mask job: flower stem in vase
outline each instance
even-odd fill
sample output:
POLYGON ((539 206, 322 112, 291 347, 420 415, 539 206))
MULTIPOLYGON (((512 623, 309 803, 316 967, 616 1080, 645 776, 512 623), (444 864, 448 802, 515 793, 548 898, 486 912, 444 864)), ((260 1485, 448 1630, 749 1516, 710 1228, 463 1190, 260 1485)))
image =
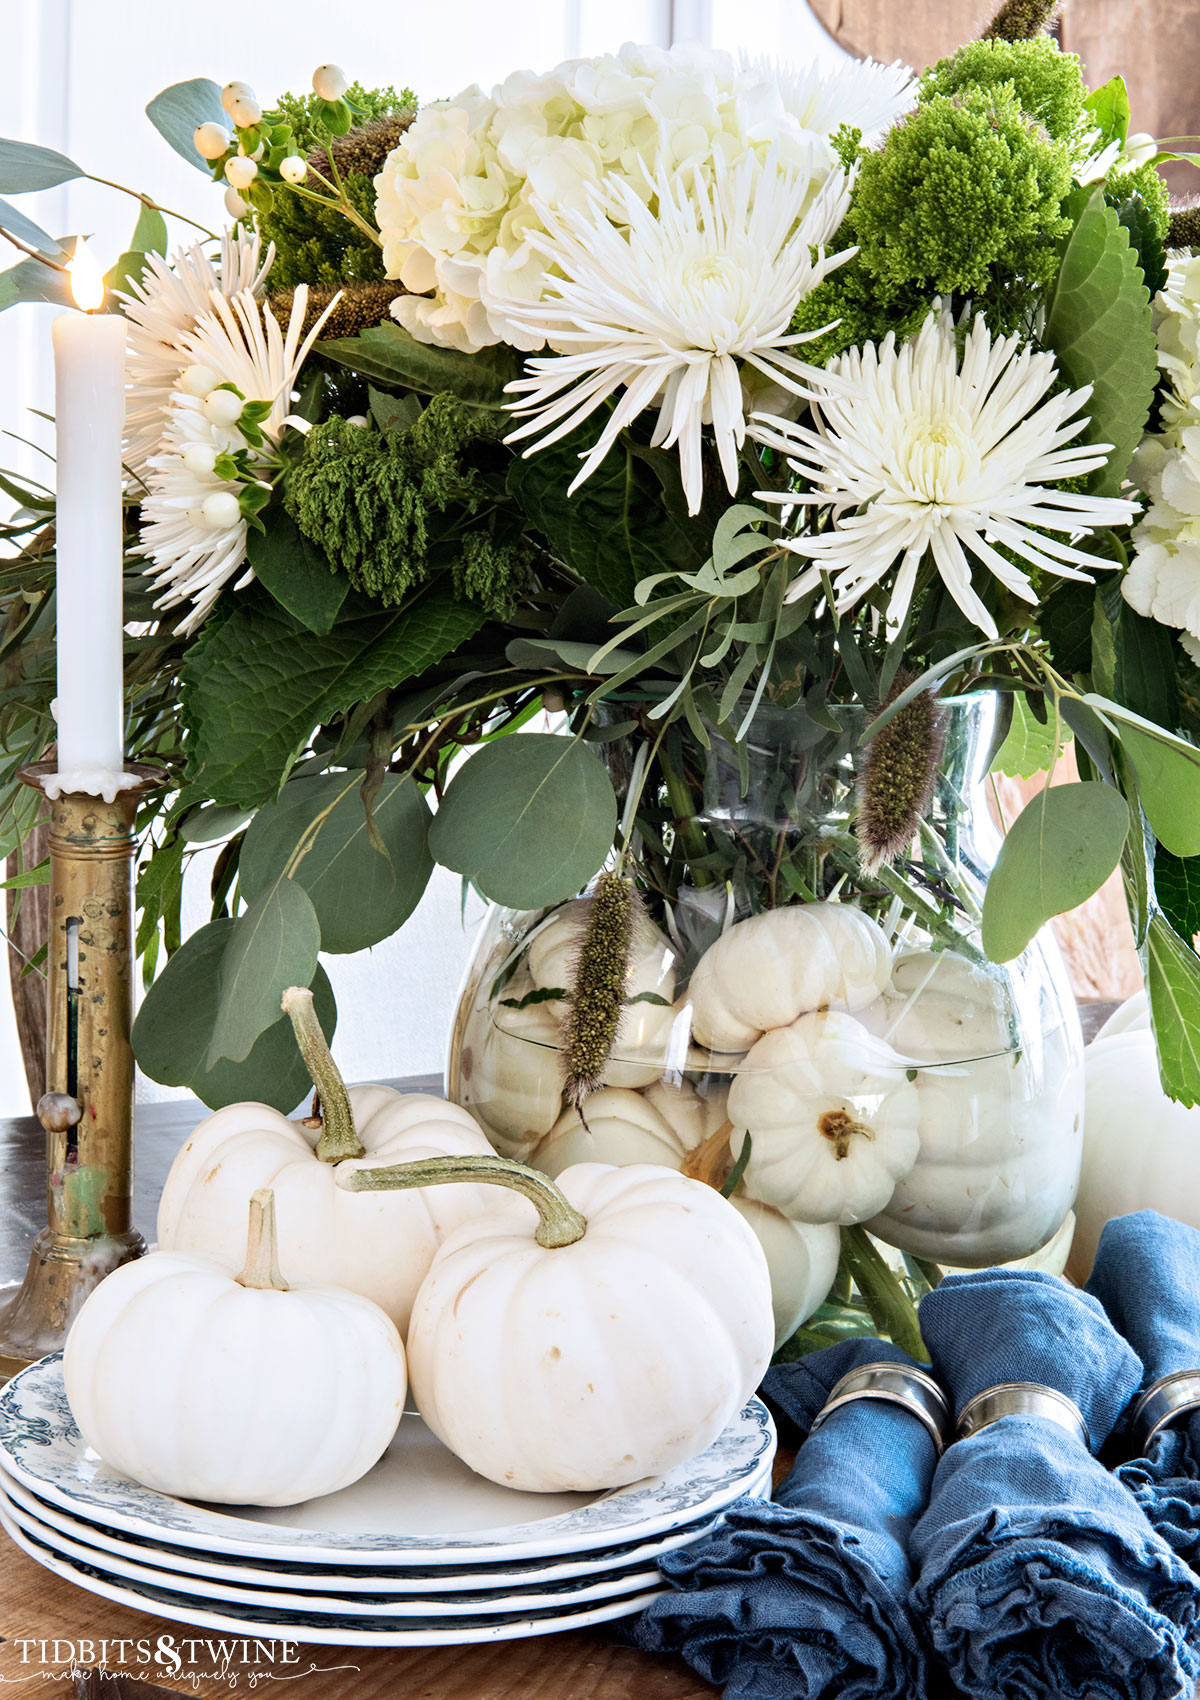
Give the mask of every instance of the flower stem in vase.
POLYGON ((928 1362, 929 1358, 920 1334, 915 1307, 896 1276, 861 1226, 843 1226, 841 1230, 842 1251, 852 1276, 879 1331, 919 1361, 928 1362))

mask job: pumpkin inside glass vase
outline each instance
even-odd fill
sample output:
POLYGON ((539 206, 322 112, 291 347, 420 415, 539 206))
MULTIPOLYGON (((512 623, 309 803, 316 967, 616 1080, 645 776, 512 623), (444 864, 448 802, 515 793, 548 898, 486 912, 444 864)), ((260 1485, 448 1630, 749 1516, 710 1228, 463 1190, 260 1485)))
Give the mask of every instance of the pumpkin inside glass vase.
POLYGON ((492 909, 483 926, 458 1007, 447 1074, 447 1094, 474 1113, 498 1149, 554 1173, 571 1161, 665 1162, 723 1187, 758 1224, 776 1285, 776 1327, 816 1344, 862 1325, 912 1335, 912 1304, 945 1267, 980 1267, 1042 1256, 1042 1267, 1062 1268, 1069 1242, 1082 1145, 1082 1035, 1062 960, 1048 930, 1003 967, 987 961, 979 938, 982 895, 998 841, 982 791, 995 728, 995 701, 986 693, 940 704, 942 746, 931 797, 905 854, 867 875, 857 837, 865 708, 759 708, 741 739, 672 726, 660 743, 653 723, 600 745, 620 799, 637 789, 627 868, 641 899, 627 959, 624 1006, 598 1091, 578 1109, 566 1099, 565 1027, 594 888, 546 911, 492 909))

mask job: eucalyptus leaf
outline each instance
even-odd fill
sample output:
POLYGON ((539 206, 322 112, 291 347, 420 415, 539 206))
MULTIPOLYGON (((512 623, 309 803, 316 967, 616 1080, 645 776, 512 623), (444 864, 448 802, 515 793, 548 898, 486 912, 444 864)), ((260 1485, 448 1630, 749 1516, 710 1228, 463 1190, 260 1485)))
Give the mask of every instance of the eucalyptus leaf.
POLYGON ((309 844, 295 867, 293 879, 306 890, 319 920, 322 951, 348 953, 371 947, 394 933, 416 908, 434 866, 428 847, 430 809, 412 778, 386 774, 372 807, 372 819, 384 846, 383 852, 371 843, 361 788, 366 772, 359 770, 291 780, 276 803, 260 809, 246 835, 239 866, 240 892, 251 902, 277 882, 303 843, 309 844))
POLYGON ((10 234, 27 247, 39 253, 60 261, 64 258, 66 252, 59 241, 51 236, 23 212, 6 200, 0 199, 0 230, 10 234))
POLYGON ((1097 711, 1116 733, 1136 772, 1141 807, 1156 836, 1174 855, 1185 858, 1200 854, 1200 749, 1121 705, 1095 695, 1087 695, 1082 701, 1097 711))
MULTIPOLYGON (((184 942, 149 989, 133 1027, 133 1047, 140 1069, 160 1084, 187 1088, 213 1110, 238 1101, 259 1100, 286 1114, 302 1101, 309 1087, 309 1075, 297 1049, 290 1021, 283 1015, 257 1038, 244 1062, 222 1061, 210 1069, 205 1066, 209 1042, 220 1005, 220 970, 236 922, 222 918, 201 928, 184 942)), ((325 971, 319 966, 311 983, 316 1010, 326 1034, 332 1037, 336 1020, 335 1000, 325 971)))
POLYGON ((581 741, 549 734, 508 735, 476 751, 452 779, 431 827, 430 846, 437 861, 469 878, 490 899, 519 909, 533 909, 574 896, 597 871, 612 847, 616 823, 616 800, 607 773, 597 756, 581 741))
POLYGON ((348 578, 335 574, 322 550, 305 537, 287 511, 275 506, 263 521, 264 531, 249 530, 247 540, 247 558, 258 579, 276 602, 310 631, 321 635, 329 632, 350 590, 348 578))
POLYGON ((1147 990, 1163 1088, 1170 1097, 1190 1107, 1200 1102, 1200 959, 1190 944, 1180 937, 1161 912, 1150 918, 1144 954, 1147 990))
MULTIPOLYGON (((64 307, 73 306, 70 283, 65 271, 45 264, 36 259, 28 258, 0 273, 0 312, 14 305, 26 303, 43 303, 64 307)), ((59 246, 65 249, 75 238, 60 239, 59 246)))
POLYGON ((295 880, 281 878, 264 892, 236 919, 222 958, 220 972, 220 1001, 206 1055, 206 1066, 210 1068, 225 1058, 237 1063, 246 1059, 258 1036, 275 1023, 284 991, 291 985, 310 986, 316 971, 321 940, 317 916, 309 896, 295 880))
POLYGON ((247 825, 252 818, 252 812, 233 807, 211 806, 201 809, 187 818, 179 828, 179 836, 184 843, 200 845, 222 842, 231 837, 247 825))
POLYGON ((55 150, 22 141, 0 138, 0 192, 7 194, 38 192, 84 176, 83 170, 67 157, 55 150))
POLYGON ((151 122, 177 154, 206 175, 211 175, 210 163, 204 160, 195 147, 194 132, 203 123, 214 122, 229 130, 229 119, 221 104, 220 87, 209 78, 194 78, 172 85, 162 91, 149 102, 145 110, 151 122))
POLYGON ((321 342, 321 357, 336 362, 374 382, 413 389, 429 395, 449 391, 463 401, 483 408, 498 409, 506 405, 505 386, 521 374, 521 357, 507 345, 499 344, 471 353, 420 342, 399 324, 388 321, 348 338, 335 338, 321 342))
POLYGON ((1055 288, 1048 307, 1043 341, 1055 353, 1062 375, 1072 387, 1092 386, 1083 441, 1114 445, 1104 465, 1091 474, 1087 486, 1093 494, 1116 495, 1147 420, 1157 380, 1157 348, 1147 291, 1130 237, 1099 188, 1089 198, 1067 242, 1055 288))
POLYGON ((1024 809, 1006 835, 986 889, 982 919, 982 943, 987 954, 994 962, 1006 962, 1019 955, 1046 921, 1079 905, 1096 891, 1117 866, 1129 831, 1130 815, 1126 801, 1117 790, 1099 781, 1045 787, 1024 809))

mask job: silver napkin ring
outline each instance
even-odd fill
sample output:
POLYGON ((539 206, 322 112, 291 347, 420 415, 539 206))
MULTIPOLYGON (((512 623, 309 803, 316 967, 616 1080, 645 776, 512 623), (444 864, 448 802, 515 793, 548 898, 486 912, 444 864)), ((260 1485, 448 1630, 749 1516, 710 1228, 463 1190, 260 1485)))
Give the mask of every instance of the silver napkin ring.
POLYGON ((955 1440, 966 1439, 1007 1416, 1018 1415, 1036 1417, 1053 1422, 1074 1434, 1090 1449, 1090 1441, 1086 1424, 1080 1411, 1073 1401, 1056 1389, 1030 1382, 1014 1382, 997 1385, 982 1391, 969 1401, 960 1414, 955 1433, 955 1440))
POLYGON ((1131 1425, 1139 1451, 1143 1453, 1150 1440, 1159 1430, 1187 1411, 1200 1408, 1200 1369, 1189 1369, 1162 1376, 1148 1387, 1135 1405, 1131 1418, 1131 1425))
POLYGON ((950 1410, 945 1395, 931 1375, 920 1369, 890 1361, 867 1363, 843 1376, 834 1386, 824 1406, 812 1422, 809 1433, 815 1433, 836 1409, 860 1399, 876 1399, 899 1405, 917 1418, 928 1431, 939 1456, 943 1453, 950 1424, 950 1410))

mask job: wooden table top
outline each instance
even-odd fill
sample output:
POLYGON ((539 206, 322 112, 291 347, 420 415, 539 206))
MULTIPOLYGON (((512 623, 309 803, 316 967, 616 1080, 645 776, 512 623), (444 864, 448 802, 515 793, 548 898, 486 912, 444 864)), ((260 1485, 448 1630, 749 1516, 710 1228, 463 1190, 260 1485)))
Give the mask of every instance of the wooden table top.
MULTIPOLYGON (((27 1684, 54 1677, 67 1686, 52 1691, 80 1700, 131 1700, 158 1693, 185 1693, 211 1700, 254 1687, 262 1695, 287 1682, 278 1692, 322 1700, 574 1700, 709 1700, 717 1692, 676 1659, 646 1656, 621 1645, 604 1627, 504 1643, 425 1649, 367 1649, 284 1645, 274 1664, 255 1656, 255 1641, 188 1626, 111 1603, 52 1575, 0 1535, 0 1694, 9 1682, 27 1684)), ((33 1236, 44 1224, 44 1134, 32 1117, 0 1120, 0 1284, 21 1278, 33 1236)), ((134 1222, 152 1241, 158 1197, 174 1154, 205 1111, 196 1104, 140 1105, 137 1109, 134 1222)), ((401 1083, 410 1090, 440 1091, 440 1082, 431 1077, 401 1083)))

